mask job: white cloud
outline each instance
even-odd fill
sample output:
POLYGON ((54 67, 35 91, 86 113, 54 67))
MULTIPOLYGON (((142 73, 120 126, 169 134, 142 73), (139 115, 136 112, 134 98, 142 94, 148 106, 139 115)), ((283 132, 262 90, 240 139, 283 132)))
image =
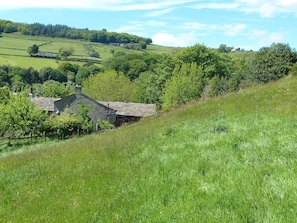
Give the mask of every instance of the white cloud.
POLYGON ((151 12, 146 14, 147 17, 156 17, 167 14, 173 10, 173 8, 167 8, 167 9, 156 11, 151 12))
POLYGON ((235 4, 236 3, 240 5, 240 10, 249 13, 259 13, 261 17, 266 18, 271 18, 276 16, 280 14, 284 14, 293 13, 297 16, 297 1, 295 0, 268 0, 270 1, 264 0, 235 0, 235 4))
POLYGON ((167 25, 167 23, 166 22, 151 20, 146 22, 132 21, 128 22, 129 24, 118 28, 115 30, 113 30, 120 33, 124 32, 141 36, 142 36, 146 35, 144 34, 148 26, 155 28, 163 27, 167 25))
POLYGON ((270 18, 275 16, 278 12, 277 8, 276 6, 271 4, 272 3, 267 2, 260 6, 259 10, 259 14, 260 13, 262 17, 266 18, 270 18))
POLYGON ((206 24, 195 22, 196 23, 188 22, 184 24, 183 28, 191 30, 202 31, 200 30, 207 32, 217 31, 221 31, 224 32, 224 35, 229 36, 236 36, 238 35, 248 27, 244 24, 238 23, 240 24, 226 24, 222 25, 216 24, 206 24))
POLYGON ((284 34, 282 33, 278 33, 274 32, 272 33, 265 30, 263 30, 253 29, 250 35, 250 39, 256 40, 258 42, 258 46, 261 47, 265 46, 269 46, 273 43, 275 43, 284 42, 285 40, 286 39, 284 34))
POLYGON ((224 27, 225 33, 223 33, 227 36, 236 36, 240 34, 241 34, 241 32, 245 30, 248 27, 244 24, 237 24, 235 25, 225 25, 224 27))
POLYGON ((175 35, 167 33, 156 33, 152 38, 153 43, 157 45, 169 46, 174 47, 187 47, 192 45, 198 42, 197 39, 197 38, 194 33, 189 33, 179 34, 175 35))
POLYGON ((239 5, 236 3, 219 3, 213 2, 211 3, 201 3, 194 6, 193 7, 193 8, 198 9, 233 9, 238 8, 239 5))
POLYGON ((168 24, 166 22, 160 21, 156 21, 152 20, 145 23, 148 25, 154 27, 160 27, 165 26, 168 24))
POLYGON ((271 18, 276 16, 280 14, 294 13, 297 17, 297 0, 233 0, 233 2, 228 3, 224 3, 220 2, 217 0, 217 2, 213 2, 205 3, 202 2, 197 4, 193 6, 193 8, 198 9, 210 9, 233 10, 237 10, 242 11, 248 13, 256 13, 260 14, 261 17, 266 18, 271 18))
POLYGON ((139 1, 135 0, 62 0, 64 1, 58 0, 21 0, 23 1, 17 0, 0 0, 1 9, 30 8, 65 8, 88 9, 92 9, 114 11, 119 11, 142 10, 155 10, 169 8, 167 7, 182 5, 188 3, 196 1, 194 0, 158 0, 160 1, 154 0, 155 1, 143 0, 139 1))
POLYGON ((179 28, 181 28, 193 30, 206 30, 210 31, 211 30, 215 30, 219 29, 218 25, 214 24, 207 24, 196 22, 187 22, 181 27, 179 28))

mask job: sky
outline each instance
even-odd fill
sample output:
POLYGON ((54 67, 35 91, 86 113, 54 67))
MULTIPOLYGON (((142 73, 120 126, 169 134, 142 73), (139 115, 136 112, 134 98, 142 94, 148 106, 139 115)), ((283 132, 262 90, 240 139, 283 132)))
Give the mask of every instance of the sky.
POLYGON ((222 44, 236 48, 248 50, 258 50, 262 47, 266 47, 274 43, 286 43, 292 48, 297 49, 297 0, 212 0, 208 1, 202 0, 20 0, 0 0, 0 19, 9 20, 16 22, 27 23, 56 24, 65 25, 76 28, 87 28, 91 30, 99 30, 106 29, 107 31, 124 32, 152 39, 153 44, 176 47, 189 47, 199 43, 212 48, 217 48, 222 44))

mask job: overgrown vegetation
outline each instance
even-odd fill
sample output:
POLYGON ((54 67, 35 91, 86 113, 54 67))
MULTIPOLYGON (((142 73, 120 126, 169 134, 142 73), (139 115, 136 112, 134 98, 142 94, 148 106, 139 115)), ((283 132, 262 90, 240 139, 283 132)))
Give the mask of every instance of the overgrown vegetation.
MULTIPOLYGON (((217 222, 294 222, 296 218, 296 155, 296 105, 297 99, 296 52, 286 44, 276 43, 255 52, 230 52, 231 48, 223 44, 217 49, 211 49, 199 44, 183 49, 178 49, 172 54, 165 54, 118 50, 117 46, 110 46, 108 54, 102 65, 80 64, 54 62, 56 66, 44 66, 39 69, 4 64, 0 69, 0 135, 16 137, 33 133, 40 135, 42 131, 53 132, 61 138, 78 131, 89 132, 93 124, 88 116, 88 107, 82 105, 77 115, 69 111, 60 116, 54 115, 49 117, 32 104, 26 91, 32 85, 34 95, 63 97, 72 92, 74 83, 83 84, 84 92, 97 100, 117 100, 150 103, 156 103, 160 109, 171 111, 153 119, 147 119, 139 123, 116 131, 103 132, 65 141, 43 143, 23 147, 13 151, 0 143, 1 156, 0 161, 0 222, 217 222), (18 91, 17 95, 12 95, 10 91, 18 91), (246 88, 266 83, 252 88, 246 88)), ((76 35, 83 34, 92 41, 104 40, 110 33, 105 30, 96 32, 72 30, 67 27, 34 24, 29 27, 1 20, 1 32, 10 33, 16 30, 28 35, 50 35, 50 28, 56 29, 61 28, 67 38, 82 38, 76 35)), ((28 57, 27 48, 36 44, 39 50, 57 51, 74 43, 60 42, 54 46, 43 37, 27 41, 25 46, 16 41, 16 47, 24 57, 28 57)), ((79 43, 74 52, 90 56, 88 52, 95 53, 79 43)), ((97 125, 102 130, 114 127, 98 119, 97 125)), ((15 49, 0 49, 9 54, 15 49)), ((37 47, 28 50, 34 54, 37 47)), ((7 41, 4 36, 0 41, 7 41)))
MULTIPOLYGON (((102 65, 94 64, 86 58, 86 64, 77 64, 70 62, 57 60, 57 67, 45 66, 38 70, 31 67, 25 68, 18 66, 4 65, 0 67, 0 87, 5 87, 3 95, 5 96, 8 88, 12 91, 20 93, 29 89, 34 96, 62 98, 72 93, 75 84, 82 84, 84 93, 97 101, 118 101, 156 104, 159 110, 167 111, 181 106, 192 101, 214 97, 236 91, 245 88, 278 80, 288 75, 291 70, 294 75, 297 58, 297 52, 287 44, 275 43, 268 47, 263 47, 258 52, 232 51, 232 47, 221 44, 218 49, 212 49, 200 44, 183 49, 176 49, 174 53, 168 54, 154 53, 146 51, 144 46, 140 51, 130 50, 113 50, 118 48, 125 49, 114 44, 108 48, 111 56, 103 60, 102 65)), ((30 34, 39 38, 26 39, 26 46, 22 45, 32 56, 47 50, 59 55, 60 59, 66 59, 70 57, 85 57, 90 58, 90 54, 95 55, 100 45, 86 41, 60 40, 53 43, 53 39, 43 37, 48 31, 49 26, 43 26, 39 24, 35 24, 29 28, 38 29, 30 34), (74 56, 74 52, 80 54, 74 56), (41 33, 40 29, 44 29, 41 33)), ((76 117, 70 115, 67 122, 66 117, 52 117, 52 124, 55 125, 55 120, 58 127, 54 128, 53 132, 59 132, 57 128, 64 122, 60 118, 66 120, 65 129, 60 132, 70 132, 79 127, 88 132, 91 125, 87 122, 76 121, 72 123, 69 121, 80 115, 76 113, 76 117)), ((24 120, 36 122, 28 113, 24 113, 24 120)), ((108 32, 103 29, 104 35, 95 34, 96 38, 105 39, 108 32)), ((6 28, 17 24, 2 21, 6 28)), ((8 134, 7 126, 0 131, 3 135, 8 134)), ((0 121, 6 123, 5 118, 2 114, 0 121)), ((55 33, 59 26, 56 26, 51 32, 55 33)), ((12 50, 23 51, 18 48, 8 48, 12 50)), ((2 32, 9 33, 13 28, 2 32)), ((45 60, 54 60, 51 58, 41 58, 45 60)), ((3 104, 3 110, 9 105, 3 104)), ((1 37, 1 41, 9 41, 1 37)), ((129 44, 135 45, 131 39, 129 44)), ((18 39, 22 35, 18 34, 18 39)))
POLYGON ((76 114, 71 111, 66 111, 61 115, 51 114, 50 116, 40 109, 35 106, 28 96, 28 92, 24 92, 16 95, 11 95, 7 87, 0 88, 0 96, 2 100, 0 102, 0 137, 9 137, 9 139, 17 139, 28 136, 42 136, 44 133, 48 135, 56 134, 58 136, 62 139, 72 134, 82 133, 84 132, 91 133, 94 129, 94 125, 88 114, 89 108, 81 103, 76 114))
POLYGON ((190 104, 156 118, 144 120, 138 124, 123 128, 119 131, 113 131, 60 142, 28 147, 26 152, 18 154, 5 154, 0 160, 0 222, 42 222, 180 222, 294 222, 297 217, 296 206, 296 184, 297 176, 295 171, 297 167, 296 134, 297 77, 289 77, 276 82, 243 90, 238 93, 190 104))

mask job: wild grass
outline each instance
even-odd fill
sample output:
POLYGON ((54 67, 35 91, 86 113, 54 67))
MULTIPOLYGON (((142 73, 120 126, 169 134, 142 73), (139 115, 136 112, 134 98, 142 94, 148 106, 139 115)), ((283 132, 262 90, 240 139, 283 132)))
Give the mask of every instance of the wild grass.
POLYGON ((297 218, 297 161, 296 138, 297 116, 296 112, 297 104, 297 79, 290 77, 277 82, 221 97, 193 103, 169 113, 160 114, 158 117, 146 119, 139 123, 111 131, 34 147, 30 146, 23 153, 6 155, 0 159, 0 222, 294 222, 297 218))

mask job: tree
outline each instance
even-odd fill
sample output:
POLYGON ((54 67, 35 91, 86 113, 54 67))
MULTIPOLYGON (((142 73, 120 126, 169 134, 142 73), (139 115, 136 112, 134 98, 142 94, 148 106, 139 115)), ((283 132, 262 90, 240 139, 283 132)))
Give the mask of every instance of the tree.
POLYGON ((17 137, 26 135, 30 133, 39 133, 40 125, 42 121, 44 121, 47 116, 41 109, 37 108, 33 102, 31 102, 28 96, 28 92, 24 92, 16 95, 11 96, 6 104, 0 104, 0 134, 8 135, 12 137, 17 137))
POLYGON ((267 83, 267 82, 279 79, 289 74, 289 72, 294 63, 297 61, 296 52, 290 48, 288 44, 277 43, 273 43, 270 47, 263 47, 256 53, 254 58, 248 67, 248 73, 250 80, 254 81, 257 83, 267 83))
POLYGON ((44 83, 42 89, 42 95, 43 97, 47 97, 62 98, 67 96, 68 94, 69 96, 70 91, 67 86, 66 87, 64 83, 62 83, 52 80, 51 80, 44 83))
POLYGON ((230 53, 234 47, 229 47, 225 44, 220 44, 219 49, 218 47, 218 52, 221 53, 230 53))
POLYGON ((138 59, 132 59, 134 60, 130 60, 128 64, 129 64, 129 70, 126 75, 131 81, 132 81, 138 77, 139 77, 140 73, 141 73, 148 70, 148 66, 144 60, 138 59))
POLYGON ((216 76, 223 77, 221 76, 228 77, 229 77, 231 73, 230 68, 230 64, 232 60, 228 55, 223 55, 218 53, 216 50, 210 49, 203 45, 197 44, 193 46, 180 51, 176 54, 176 58, 177 58, 183 63, 190 63, 195 62, 198 66, 202 68, 205 78, 211 79, 212 77, 216 76))
POLYGON ((107 71, 107 72, 96 74, 98 75, 92 75, 87 79, 83 82, 84 90, 85 94, 96 100, 107 101, 120 101, 127 102, 131 100, 131 96, 133 92, 133 84, 128 78, 123 75, 119 75, 114 71, 107 71))
POLYGON ((39 48, 35 43, 34 45, 28 48, 27 52, 28 52, 30 56, 32 56, 38 53, 39 52, 39 48))
POLYGON ((90 132, 93 130, 93 124, 92 120, 88 114, 90 108, 83 104, 80 104, 77 111, 77 115, 80 126, 80 127, 83 131, 90 132))
POLYGON ((297 61, 293 66, 290 72, 292 74, 290 75, 297 76, 297 61))
POLYGON ((80 124, 78 118, 73 114, 67 114, 57 115, 53 114, 45 120, 42 124, 42 128, 45 132, 49 133, 53 133, 57 135, 62 138, 66 137, 65 136, 70 134, 74 132, 79 128, 80 124))
POLYGON ((74 52, 74 48, 71 46, 67 46, 69 47, 63 47, 59 49, 59 53, 62 58, 66 58, 73 54, 74 52))
POLYGON ((10 89, 6 86, 2 87, 0 87, 0 104, 5 104, 9 101, 10 97, 10 89))
POLYGON ((61 83, 63 82, 67 82, 67 74, 66 74, 59 69, 54 69, 50 67, 45 67, 40 70, 39 75, 41 82, 43 82, 43 83, 49 80, 53 80, 58 81, 61 83))
POLYGON ((77 75, 76 73, 76 78, 75 80, 76 84, 80 84, 81 85, 85 79, 87 79, 91 74, 90 70, 86 67, 80 67, 78 70, 77 75))
POLYGON ((202 68, 195 63, 187 64, 182 64, 182 66, 177 65, 173 72, 173 76, 170 80, 166 82, 166 85, 164 89, 163 102, 164 100, 163 106, 163 110, 167 110, 173 107, 179 106, 189 101, 200 98, 204 88, 205 84, 204 82, 202 68))

